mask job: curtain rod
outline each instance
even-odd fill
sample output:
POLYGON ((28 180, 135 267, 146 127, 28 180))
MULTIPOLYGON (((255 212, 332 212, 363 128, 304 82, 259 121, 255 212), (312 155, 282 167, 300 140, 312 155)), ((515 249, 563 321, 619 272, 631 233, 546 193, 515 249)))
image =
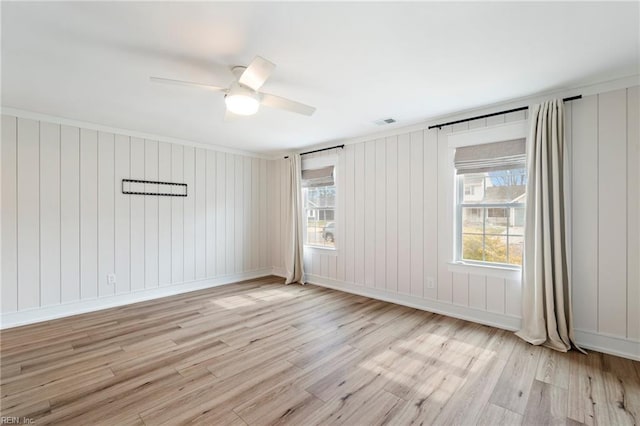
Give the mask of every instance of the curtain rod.
MULTIPOLYGON (((528 109, 528 105, 523 107, 521 107, 503 111, 482 115, 445 123, 433 125, 428 127, 428 129, 436 128, 440 129, 445 126, 471 121, 478 119, 486 118, 509 113, 514 112, 526 110, 528 109)), ((578 95, 562 99, 565 102, 581 99, 583 95, 578 95)))
MULTIPOLYGON (((324 148, 306 152, 304 152, 299 155, 305 155, 320 152, 324 151, 338 148, 343 149, 345 145, 343 143, 342 145, 338 145, 330 147, 324 148)), ((290 157, 286 156, 284 158, 286 159, 290 157)))

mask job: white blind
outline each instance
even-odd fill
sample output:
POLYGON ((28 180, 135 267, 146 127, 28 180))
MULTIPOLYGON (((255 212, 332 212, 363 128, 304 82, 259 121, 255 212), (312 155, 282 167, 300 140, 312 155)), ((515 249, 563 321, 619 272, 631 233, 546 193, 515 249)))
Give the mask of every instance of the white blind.
POLYGON ((454 162, 457 174, 479 173, 493 171, 525 167, 526 161, 526 156, 525 139, 511 140, 485 144, 468 146, 457 148, 455 153, 454 162))
POLYGON ((309 187, 330 186, 334 186, 334 166, 327 166, 322 168, 312 169, 308 169, 302 170, 302 187, 309 187))

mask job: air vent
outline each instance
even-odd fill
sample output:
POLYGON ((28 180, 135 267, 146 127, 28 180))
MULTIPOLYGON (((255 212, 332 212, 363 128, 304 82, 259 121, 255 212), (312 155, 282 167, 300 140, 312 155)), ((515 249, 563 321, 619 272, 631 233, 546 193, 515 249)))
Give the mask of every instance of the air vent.
POLYGON ((382 119, 374 121, 375 124, 378 125, 384 125, 391 124, 396 122, 396 120, 392 118, 385 118, 387 119, 382 119))

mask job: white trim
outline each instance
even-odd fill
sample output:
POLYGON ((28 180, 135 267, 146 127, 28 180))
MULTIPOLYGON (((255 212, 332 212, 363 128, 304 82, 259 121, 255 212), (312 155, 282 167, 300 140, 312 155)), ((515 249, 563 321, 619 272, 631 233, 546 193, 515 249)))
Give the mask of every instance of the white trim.
MULTIPOLYGON (((566 97, 578 95, 587 96, 640 85, 640 75, 632 75, 605 81, 583 86, 576 86, 564 89, 544 92, 534 95, 506 100, 483 106, 463 110, 411 122, 404 126, 400 125, 381 131, 368 133, 358 136, 335 139, 298 148, 295 152, 303 152, 309 150, 320 149, 342 144, 349 145, 420 130, 427 130, 429 126, 441 122, 462 119, 477 115, 481 115, 543 101, 553 97, 566 97)), ((280 159, 290 151, 283 150, 261 153, 233 149, 218 145, 208 144, 112 127, 40 113, 23 110, 6 106, 1 106, 1 113, 30 119, 49 121, 55 123, 149 139, 214 150, 224 152, 249 156, 269 160, 280 159)))
MULTIPOLYGON (((449 270, 451 271, 460 266, 462 256, 460 224, 461 217, 458 205, 461 197, 458 193, 459 187, 456 183, 456 178, 454 162, 455 152, 456 148, 519 139, 527 139, 529 123, 528 119, 523 119, 518 121, 495 125, 477 129, 467 130, 452 133, 447 135, 448 158, 447 169, 449 175, 453 181, 453 186, 450 191, 453 196, 453 204, 446 220, 448 228, 453 230, 453 247, 454 251, 452 254, 453 261, 449 263, 449 270)), ((510 279, 519 279, 520 270, 516 278, 512 273, 505 276, 498 274, 496 270, 495 273, 488 273, 487 275, 510 279)), ((474 270, 457 270, 460 272, 471 272, 474 270)), ((486 268, 492 268, 492 266, 487 265, 486 268)))
MULTIPOLYGON (((365 142, 381 138, 408 133, 419 130, 427 130, 430 125, 482 115, 541 102, 556 97, 568 97, 577 95, 588 96, 640 85, 640 75, 631 75, 615 79, 599 82, 593 84, 543 92, 534 95, 510 99, 483 106, 453 112, 408 123, 404 127, 400 124, 387 130, 369 133, 358 136, 342 138, 332 140, 299 148, 299 152, 316 149, 320 149, 342 144, 349 145, 365 142)), ((283 155, 282 151, 278 156, 272 156, 273 160, 283 155)))
MULTIPOLYGON (((283 267, 273 267, 271 271, 271 275, 278 276, 276 277, 286 278, 286 273, 283 267)), ((307 274, 305 274, 305 277, 309 275, 307 274)))
POLYGON ((307 146, 299 149, 301 153, 308 150, 322 149, 337 145, 351 145, 361 143, 392 136, 408 133, 415 131, 426 130, 434 121, 430 119, 426 121, 423 118, 423 120, 402 126, 391 127, 386 130, 369 133, 363 135, 333 140, 314 145, 307 146))
POLYGON ((230 284, 245 280, 259 278, 271 275, 271 268, 263 268, 257 270, 207 279, 192 281, 170 286, 144 290, 96 299, 68 303, 42 308, 10 313, 4 313, 0 315, 0 329, 4 329, 60 318, 121 306, 204 289, 230 284))
POLYGON ((577 344, 584 349, 593 350, 635 360, 640 362, 640 341, 633 340, 615 336, 611 336, 600 333, 574 329, 574 334, 577 344))
MULTIPOLYGON (((336 290, 371 298, 456 318, 486 325, 514 332, 520 328, 520 318, 508 315, 489 312, 459 305, 451 304, 430 299, 423 299, 407 295, 389 293, 378 289, 366 287, 310 274, 306 274, 305 278, 307 283, 336 290)), ((576 342, 582 348, 640 361, 640 341, 581 330, 574 330, 576 342)), ((272 275, 278 275, 278 271, 275 267, 272 275)))
POLYGON ((453 261, 448 263, 448 270, 451 272, 467 273, 479 275, 488 276, 512 280, 521 280, 521 268, 511 268, 502 266, 486 265, 478 265, 453 261))
MULTIPOLYGON (((323 155, 316 157, 302 158, 301 163, 301 170, 308 170, 332 166, 334 167, 334 187, 336 188, 336 192, 340 190, 337 185, 336 175, 338 167, 338 162, 339 158, 337 154, 330 154, 328 155, 323 155)), ((306 244, 307 238, 307 228, 306 223, 308 218, 306 213, 307 209, 303 205, 304 222, 303 239, 304 243, 303 245, 305 251, 313 252, 315 250, 328 250, 334 252, 336 251, 336 247, 325 247, 306 244)), ((335 216, 337 210, 337 206, 334 206, 334 218, 333 223, 337 222, 335 216)), ((337 201, 337 195, 336 197, 336 203, 337 201)))
POLYGON ((509 315, 494 313, 464 306, 447 303, 431 299, 424 299, 402 294, 390 293, 379 289, 362 286, 337 280, 334 280, 311 274, 307 274, 305 278, 307 283, 315 285, 371 298, 439 314, 486 325, 510 331, 515 331, 519 329, 520 325, 520 318, 514 317, 509 315))
POLYGON ((307 252, 308 251, 312 253, 317 250, 319 250, 320 254, 324 252, 326 255, 326 252, 334 253, 338 250, 334 247, 326 247, 322 246, 306 245, 305 243, 304 248, 307 252))
MULTIPOLYGON (((239 281, 259 278, 272 275, 284 277, 283 268, 273 267, 215 278, 189 282, 173 286, 164 287, 85 301, 75 302, 43 308, 0 315, 0 329, 4 329, 116 307, 235 283, 239 281)), ((512 316, 483 311, 463 306, 450 304, 430 299, 422 299, 406 295, 388 293, 378 289, 370 288, 309 274, 304 277, 311 284, 426 311, 512 331, 518 330, 520 326, 520 319, 512 316)), ((576 343, 584 348, 640 361, 640 341, 582 330, 575 330, 576 343)))
POLYGON ((254 152, 235 149, 213 144, 203 143, 142 132, 114 127, 56 116, 13 108, 1 106, 1 114, 6 115, 58 124, 111 133, 127 136, 159 141, 211 150, 263 159, 272 160, 271 156, 254 152))

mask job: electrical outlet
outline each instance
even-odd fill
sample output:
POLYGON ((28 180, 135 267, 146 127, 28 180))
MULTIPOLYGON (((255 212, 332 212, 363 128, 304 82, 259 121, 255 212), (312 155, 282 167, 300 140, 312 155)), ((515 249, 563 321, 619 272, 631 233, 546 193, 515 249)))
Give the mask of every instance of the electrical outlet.
POLYGON ((435 287, 435 279, 432 277, 427 277, 426 280, 426 287, 430 289, 434 289, 435 287))
POLYGON ((109 274, 107 274, 107 283, 110 285, 114 285, 116 282, 116 278, 115 274, 111 273, 109 274))

